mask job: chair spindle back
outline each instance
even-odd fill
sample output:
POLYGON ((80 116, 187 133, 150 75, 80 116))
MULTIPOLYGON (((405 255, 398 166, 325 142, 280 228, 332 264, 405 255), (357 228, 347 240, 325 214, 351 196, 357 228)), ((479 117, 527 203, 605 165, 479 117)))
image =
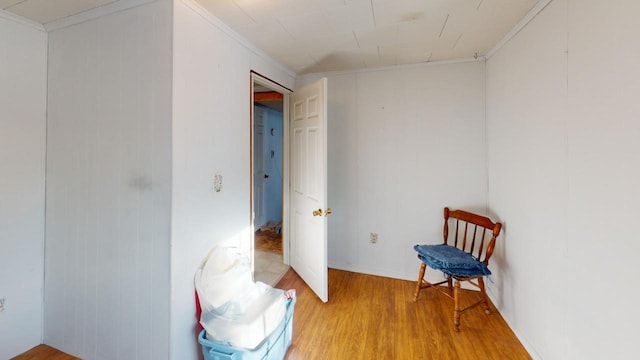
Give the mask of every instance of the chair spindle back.
POLYGON ((502 224, 498 222, 494 223, 489 218, 461 210, 451 210, 445 207, 444 212, 444 225, 443 230, 444 244, 452 245, 472 255, 487 265, 495 247, 495 242, 497 237, 501 230, 502 224), (449 228, 450 222, 455 228, 453 239, 449 239, 449 228))

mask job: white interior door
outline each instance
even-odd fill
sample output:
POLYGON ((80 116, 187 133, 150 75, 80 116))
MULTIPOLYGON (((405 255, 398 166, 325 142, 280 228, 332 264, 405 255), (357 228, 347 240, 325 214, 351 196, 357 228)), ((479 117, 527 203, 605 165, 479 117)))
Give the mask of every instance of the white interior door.
POLYGON ((305 86, 292 93, 290 104, 290 157, 291 161, 290 234, 290 264, 323 302, 328 302, 327 233, 327 215, 331 212, 327 205, 327 136, 326 132, 327 116, 326 96, 327 92, 327 79, 323 78, 313 83, 305 86))
POLYGON ((254 156, 253 164, 254 188, 254 225, 256 229, 259 228, 266 223, 266 204, 265 200, 266 194, 265 189, 266 185, 265 181, 264 140, 264 113, 262 109, 258 107, 254 107, 254 142, 253 146, 254 156))

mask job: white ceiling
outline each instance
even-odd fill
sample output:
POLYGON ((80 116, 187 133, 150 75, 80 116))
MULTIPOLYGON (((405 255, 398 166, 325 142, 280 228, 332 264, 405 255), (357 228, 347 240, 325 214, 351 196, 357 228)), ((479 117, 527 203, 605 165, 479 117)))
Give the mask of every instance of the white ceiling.
MULTIPOLYGON (((298 74, 368 68, 482 56, 494 45, 536 5, 539 0, 195 0, 203 7, 259 48, 298 74)), ((0 0, 0 8, 20 16, 45 24, 97 7, 127 0, 0 0)))

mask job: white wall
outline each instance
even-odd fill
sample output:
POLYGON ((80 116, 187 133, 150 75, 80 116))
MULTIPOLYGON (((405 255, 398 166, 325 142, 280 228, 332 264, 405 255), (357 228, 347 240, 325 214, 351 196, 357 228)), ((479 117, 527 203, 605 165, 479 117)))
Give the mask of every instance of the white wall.
POLYGON ((638 325, 640 316, 630 274, 640 271, 636 257, 640 249, 633 226, 638 217, 640 171, 638 167, 640 150, 640 105, 637 100, 640 87, 640 52, 634 40, 640 29, 635 17, 640 11, 640 4, 634 1, 601 2, 597 1, 555 0, 487 62, 487 118, 489 133, 489 165, 490 207, 505 223, 504 237, 494 257, 499 261, 498 296, 502 314, 537 359, 634 359, 640 351, 638 325))
POLYGON ((640 309, 638 305, 638 291, 634 285, 633 276, 640 273, 640 244, 637 240, 637 223, 640 216, 640 165, 640 103, 637 98, 640 93, 640 49, 637 45, 640 26, 637 16, 640 12, 640 2, 631 0, 601 1, 587 1, 569 0, 568 5, 568 37, 569 41, 567 142, 568 148, 568 201, 567 205, 568 237, 568 309, 568 351, 571 359, 636 358, 640 352, 640 309))
POLYGON ((171 25, 172 7, 170 1, 159 1, 111 14, 54 31, 49 34, 49 62, 46 230, 44 343, 84 359, 165 359, 169 358, 170 247, 171 141, 171 25))
POLYGON ((214 244, 225 242, 245 247, 249 247, 250 205, 250 86, 250 69, 254 70, 288 87, 292 87, 293 77, 289 73, 272 63, 225 31, 217 19, 200 11, 198 6, 191 1, 177 0, 174 5, 173 138, 172 243, 171 248, 171 351, 173 359, 195 359, 201 351, 197 341, 193 278, 197 267, 214 244), (212 182, 215 172, 223 176, 223 188, 218 194, 212 190, 212 182))
POLYGON ((44 218, 46 102, 46 64, 47 34, 43 31, 20 23, 0 12, 0 218, 0 299, 5 299, 4 312, 0 312, 0 359, 10 358, 40 343, 42 336, 42 301, 44 218))
POLYGON ((566 5, 559 0, 552 4, 487 62, 487 112, 489 139, 490 207, 504 223, 503 234, 494 254, 496 292, 494 298, 502 314, 525 342, 531 344, 538 356, 544 359, 566 358, 566 343, 557 339, 566 339, 566 289, 567 224, 566 208, 567 184, 566 103, 567 99, 566 70, 566 5))
MULTIPOLYGON (((433 64, 366 71, 328 74, 328 173, 329 205, 333 210, 329 223, 329 263, 331 267, 372 274, 415 280, 420 265, 412 245, 442 242, 442 212, 444 206, 486 212, 487 199, 484 62, 463 62, 447 64, 433 64), (370 232, 378 233, 378 244, 369 243, 370 232)), ((311 81, 322 74, 303 77, 297 81, 297 85, 311 81)))

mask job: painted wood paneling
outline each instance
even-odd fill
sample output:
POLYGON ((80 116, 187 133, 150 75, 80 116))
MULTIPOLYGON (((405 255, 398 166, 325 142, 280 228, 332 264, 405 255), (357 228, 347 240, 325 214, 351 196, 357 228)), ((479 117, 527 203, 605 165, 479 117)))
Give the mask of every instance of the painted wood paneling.
POLYGON ((49 46, 48 136, 47 153, 47 228, 46 233, 44 342, 83 359, 169 359, 169 304, 171 155, 171 2, 161 1, 112 14, 51 32, 49 46))
POLYGON ((3 310, 0 314, 0 359, 10 358, 40 343, 42 336, 42 312, 43 258, 45 186, 45 161, 47 33, 0 16, 0 299, 4 299, 3 310))
MULTIPOLYGON (((487 203, 486 136, 484 117, 484 62, 467 62, 451 64, 436 64, 365 71, 316 75, 328 77, 329 114, 328 135, 328 205, 333 211, 328 223, 329 230, 328 249, 330 267, 404 279, 415 280, 420 265, 412 245, 441 242, 442 210, 445 206, 458 207, 485 212, 487 203), (378 234, 378 242, 374 244, 369 241, 371 232, 378 234)), ((313 80, 314 75, 299 78, 297 86, 313 80)))
POLYGON ((558 274, 567 274, 567 216, 566 212, 567 182, 567 133, 566 36, 557 36, 566 32, 566 4, 556 0, 487 62, 487 117, 489 136, 489 170, 490 206, 503 222, 505 231, 493 257, 496 268, 494 276, 494 301, 514 330, 530 348, 531 355, 546 359, 562 359, 567 357, 565 344, 556 340, 566 338, 566 278, 558 274))
POLYGON ((568 358, 583 359, 615 358, 624 359, 636 357, 640 351, 640 331, 637 326, 640 321, 637 291, 628 276, 638 274, 640 267, 637 257, 640 250, 635 224, 640 216, 640 190, 640 140, 640 103, 637 96, 640 92, 640 50, 636 45, 640 27, 637 16, 640 12, 640 3, 632 0, 618 0, 610 2, 568 0, 568 113, 567 128, 568 166, 566 170, 568 178, 567 211, 568 237, 567 248, 569 273, 567 277, 567 286, 568 358), (585 271, 585 267, 593 267, 592 271, 585 271), (608 311, 595 311, 607 307, 608 311))
POLYGON ((206 13, 191 0, 174 2, 173 77, 173 126, 172 130, 173 166, 172 173, 171 316, 171 350, 173 359, 194 359, 202 352, 195 340, 197 333, 195 312, 193 279, 196 269, 214 244, 229 243, 248 250, 250 230, 250 125, 250 112, 252 105, 250 101, 251 69, 289 88, 293 87, 293 76, 281 67, 241 41, 214 17, 206 13), (223 187, 219 193, 212 190, 213 176, 217 173, 223 176, 223 187))
POLYGON ((640 4, 631 0, 602 3, 597 1, 554 0, 520 32, 487 61, 487 118, 489 133, 489 163, 490 207, 504 218, 505 226, 504 248, 499 255, 502 314, 522 340, 527 343, 533 357, 545 359, 567 359, 634 358, 640 350, 636 325, 640 319, 636 296, 625 294, 630 284, 626 275, 638 273, 639 268, 636 255, 640 250, 633 225, 638 217, 640 171, 637 166, 640 152, 640 106, 635 96, 640 90, 640 74, 637 70, 640 54, 634 40, 640 28, 635 16, 640 10, 640 4))

